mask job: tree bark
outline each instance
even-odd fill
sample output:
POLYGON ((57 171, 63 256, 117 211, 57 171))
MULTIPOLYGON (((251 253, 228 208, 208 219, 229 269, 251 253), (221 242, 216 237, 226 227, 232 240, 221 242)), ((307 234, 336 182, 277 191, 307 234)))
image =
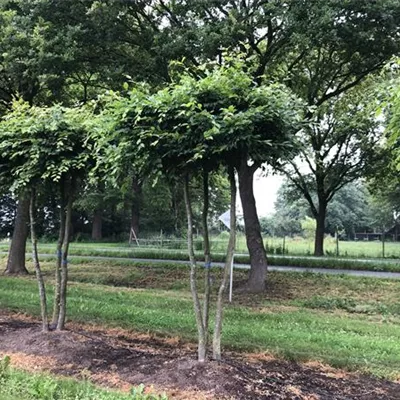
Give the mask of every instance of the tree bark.
POLYGON ((134 177, 132 181, 132 192, 133 198, 132 196, 131 217, 131 229, 133 229, 137 237, 139 236, 139 232, 140 226, 139 228, 140 218, 140 212, 142 200, 142 182, 138 178, 134 177))
POLYGON ((98 241, 102 240, 102 232, 103 212, 103 208, 99 208, 94 211, 92 225, 92 234, 91 236, 93 241, 98 241))
POLYGON ((221 339, 223 316, 223 300, 226 290, 233 260, 235 248, 236 236, 236 185, 233 167, 229 172, 230 184, 230 232, 229 241, 226 259, 224 267, 223 277, 221 283, 218 293, 216 311, 215 323, 213 341, 213 358, 216 360, 221 360, 221 339))
POLYGON ((326 213, 327 205, 324 201, 320 200, 319 202, 318 213, 316 216, 316 230, 315 234, 314 253, 315 256, 324 256, 324 241, 325 227, 326 213))
POLYGON ((261 233, 261 229, 258 217, 254 195, 253 184, 254 174, 257 169, 253 166, 248 166, 247 162, 247 158, 243 158, 238 169, 239 189, 243 211, 247 246, 249 251, 251 267, 248 281, 245 287, 247 291, 255 293, 265 291, 265 282, 267 270, 267 259, 261 233))
POLYGON ((65 230, 66 214, 65 216, 66 211, 65 196, 66 188, 64 187, 65 183, 61 181, 60 190, 60 224, 58 240, 57 245, 57 257, 55 271, 54 303, 53 308, 52 324, 55 328, 58 322, 60 310, 61 277, 62 255, 62 247, 64 240, 65 230))
POLYGON ((5 274, 20 275, 28 274, 25 264, 26 243, 29 232, 29 215, 30 199, 28 193, 24 193, 19 196, 17 208, 16 212, 16 216, 12 240, 9 252, 6 270, 5 269, 5 274))
POLYGON ((204 293, 203 316, 203 322, 206 338, 206 347, 208 342, 209 318, 210 301, 211 281, 211 257, 210 248, 209 231, 208 224, 209 202, 209 175, 208 171, 204 170, 203 173, 203 197, 204 195, 203 204, 202 220, 203 230, 203 242, 204 246, 205 268, 205 286, 204 293))
POLYGON ((42 329, 44 332, 48 332, 49 328, 47 307, 47 303, 45 286, 44 281, 41 270, 38 256, 37 243, 37 239, 35 225, 35 211, 36 195, 34 190, 32 190, 30 201, 29 211, 30 219, 30 225, 32 248, 32 253, 33 261, 37 279, 39 292, 41 312, 42 322, 42 329))
POLYGON ((68 272, 68 254, 71 231, 72 208, 73 202, 73 188, 70 188, 70 191, 66 207, 65 224, 65 230, 63 243, 62 248, 61 273, 60 296, 60 302, 59 317, 57 323, 56 330, 63 330, 65 326, 66 313, 67 303, 67 294, 68 272))
POLYGON ((204 327, 202 314, 200 301, 199 299, 196 281, 196 273, 197 267, 194 250, 193 241, 193 215, 189 191, 189 178, 186 174, 184 181, 184 197, 186 209, 188 228, 187 234, 189 258, 190 260, 190 284, 194 307, 196 322, 198 333, 198 362, 205 362, 207 353, 206 340, 206 333, 204 327))

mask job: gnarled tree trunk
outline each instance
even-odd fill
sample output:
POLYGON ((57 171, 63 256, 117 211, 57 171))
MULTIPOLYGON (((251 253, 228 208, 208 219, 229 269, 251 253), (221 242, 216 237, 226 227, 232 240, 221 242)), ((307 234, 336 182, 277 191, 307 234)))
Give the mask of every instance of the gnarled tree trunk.
POLYGON ((250 292, 261 292, 265 290, 265 282, 267 270, 267 259, 261 233, 261 229, 258 217, 254 195, 253 184, 254 174, 258 166, 253 165, 248 167, 247 158, 242 158, 239 166, 237 169, 239 181, 239 189, 243 211, 247 246, 249 251, 251 267, 248 281, 245 288, 250 292))
POLYGON ((12 240, 9 252, 7 266, 5 272, 7 274, 11 274, 15 275, 22 274, 28 274, 25 264, 26 243, 29 232, 29 217, 30 197, 27 193, 23 193, 19 196, 16 214, 16 216, 12 240))

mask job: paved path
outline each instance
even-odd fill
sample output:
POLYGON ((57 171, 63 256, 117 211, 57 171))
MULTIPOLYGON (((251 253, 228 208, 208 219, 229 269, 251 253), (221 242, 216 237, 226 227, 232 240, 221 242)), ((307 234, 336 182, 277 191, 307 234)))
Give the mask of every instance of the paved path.
MULTIPOLYGON (((390 279, 400 279, 400 272, 390 272, 370 271, 358 270, 338 269, 316 268, 297 267, 289 266, 269 266, 269 271, 292 272, 299 272, 303 273, 305 272, 334 275, 345 275, 363 277, 368 277, 390 279)), ((129 262, 138 262, 163 263, 188 264, 188 261, 178 260, 167 260, 159 259, 137 258, 116 257, 96 256, 84 256, 70 255, 69 259, 98 260, 115 260, 129 262)), ((235 264, 234 267, 240 269, 250 269, 250 264, 235 264)), ((54 258, 56 255, 46 254, 39 254, 39 258, 54 258)), ((216 262, 212 265, 221 267, 225 264, 216 262)), ((0 254, 5 255, 8 253, 6 252, 0 252, 0 254)), ((199 262, 199 266, 203 264, 199 262)), ((30 254, 26 255, 30 257, 30 254)))

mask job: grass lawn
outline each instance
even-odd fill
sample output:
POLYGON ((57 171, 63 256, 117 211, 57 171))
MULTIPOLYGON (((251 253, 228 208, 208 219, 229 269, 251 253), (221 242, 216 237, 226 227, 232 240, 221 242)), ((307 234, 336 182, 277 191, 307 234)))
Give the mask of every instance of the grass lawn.
MULTIPOLYGON (((88 251, 105 250, 119 253, 128 252, 133 250, 146 252, 153 251, 162 251, 166 253, 176 253, 176 250, 186 250, 186 240, 182 239, 178 240, 171 240, 157 238, 153 239, 144 239, 139 249, 135 245, 129 246, 127 242, 113 243, 102 242, 100 243, 71 243, 71 250, 76 251, 88 251)), ((339 241, 339 254, 342 257, 357 258, 382 258, 382 243, 378 241, 339 241)), ((314 245, 313 240, 301 238, 285 238, 285 248, 289 255, 300 256, 309 256, 313 254, 313 249, 314 245)), ((269 255, 277 255, 283 246, 283 238, 264 237, 264 242, 268 249, 269 255)), ((227 238, 223 236, 215 236, 211 238, 211 250, 215 253, 226 252, 227 238)), ((385 242, 385 257, 390 258, 400 258, 400 242, 385 242)), ((334 239, 330 237, 325 239, 325 251, 328 256, 336 256, 336 243, 334 239)), ((247 254, 247 250, 245 238, 243 234, 239 233, 238 236, 236 249, 237 253, 247 254)), ((41 243, 39 247, 43 250, 55 251, 55 243, 41 243)), ((198 251, 201 251, 202 247, 201 238, 199 238, 194 241, 198 251)), ((5 241, 0 243, 0 250, 8 250, 9 243, 5 241)))
MULTIPOLYGON (((324 257, 298 256, 274 255, 268 254, 268 265, 288 266, 311 268, 345 269, 396 272, 400 272, 400 260, 394 259, 364 259, 324 257)), ((98 257, 155 259, 188 261, 188 255, 187 250, 181 249, 152 248, 148 247, 124 247, 110 246, 109 244, 79 243, 72 243, 70 249, 70 256, 98 257)), ((50 255, 55 254, 55 244, 40 243, 38 252, 50 255)), ((235 262, 247 264, 250 262, 248 254, 235 254, 235 262)), ((218 253, 214 252, 212 256, 214 262, 223 262, 225 258, 225 253, 218 253)), ((196 258, 200 261, 204 260, 204 255, 202 251, 196 251, 196 258)), ((0 246, 0 251, 6 252, 8 244, 2 243, 0 246)), ((6 257, 4 252, 1 256, 6 257)))
POLYGON ((63 379, 43 374, 32 374, 7 367, 5 360, 0 360, 0 400, 33 400, 37 399, 44 400, 54 400, 58 399, 63 400, 158 400, 167 400, 167 397, 160 395, 148 395, 142 394, 141 388, 134 388, 130 394, 125 394, 115 391, 101 389, 92 384, 87 381, 79 381, 72 379, 63 379))
MULTIPOLYGON (((259 351, 272 353, 293 360, 317 360, 331 365, 393 378, 400 378, 400 282, 378 279, 291 273, 270 273, 268 279, 268 292, 264 295, 251 296, 234 294, 234 305, 227 305, 223 337, 223 346, 240 351, 259 351)), ((193 342, 196 336, 192 304, 188 289, 188 271, 183 266, 131 264, 101 262, 70 265, 69 314, 71 320, 177 337, 193 342)), ((0 277, 0 308, 13 310, 34 315, 39 315, 37 287, 34 277, 22 278, 0 277)), ((51 263, 45 263, 43 267, 51 290, 51 263)), ((243 280, 245 275, 240 271, 235 271, 235 282, 243 280)), ((213 273, 217 281, 220 270, 214 270, 213 273)), ((202 277, 199 273, 199 284, 202 285, 202 277)))

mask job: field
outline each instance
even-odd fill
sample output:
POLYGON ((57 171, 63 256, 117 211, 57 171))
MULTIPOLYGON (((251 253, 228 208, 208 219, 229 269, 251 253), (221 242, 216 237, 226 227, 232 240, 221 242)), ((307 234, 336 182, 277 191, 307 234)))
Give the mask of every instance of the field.
MULTIPOLYGON (((400 282, 393 280, 322 275, 274 272, 269 274, 267 291, 264 295, 249 296, 235 290, 233 304, 226 307, 223 343, 228 359, 241 363, 252 355, 260 362, 260 357, 264 357, 264 367, 290 375, 290 368, 296 368, 305 381, 323 368, 335 368, 393 380, 400 380, 400 282)), ((188 282, 188 272, 185 267, 172 264, 130 263, 115 261, 73 263, 70 268, 69 317, 73 332, 85 332, 83 339, 94 329, 102 340, 85 343, 85 350, 92 345, 103 346, 113 332, 119 332, 118 338, 134 337, 135 344, 139 341, 143 353, 143 341, 148 341, 146 349, 153 348, 155 341, 160 349, 168 345, 168 354, 176 351, 186 364, 193 358, 196 333, 188 282)), ((0 353, 5 354, 24 353, 60 345, 44 346, 34 318, 39 315, 36 283, 33 277, 22 278, 0 277, 0 310, 6 311, 3 324, 0 318, 0 353), (9 332, 14 332, 16 339, 12 340, 2 332, 2 326, 9 332)), ((153 383, 162 389, 173 384, 169 370, 152 376, 146 384, 153 383)), ((48 288, 52 287, 52 262, 44 262, 43 266, 48 288)), ((118 359, 109 360, 124 379, 128 379, 118 359)), ((245 271, 235 271, 235 280, 237 287, 245 278, 245 271)), ((88 373, 94 381, 104 383, 89 366, 88 373)), ((367 378, 377 388, 385 382, 367 378)), ((133 346, 131 341, 120 343, 121 348, 133 346)), ((359 378, 349 375, 349 387, 359 378)), ((222 271, 217 269, 212 272, 216 281, 222 271)), ((72 373, 55 368, 53 372, 70 375, 72 373)), ((229 393, 237 393, 240 382, 229 393)), ((203 281, 201 272, 198 281, 200 289, 203 281)), ((72 339, 68 336, 61 342, 69 343, 72 339)), ((145 362, 154 363, 154 357, 145 362)), ((336 370, 328 370, 335 376, 336 370)), ((62 361, 68 365, 72 360, 62 361)), ((302 380, 297 386, 305 385, 302 380)), ((131 381, 137 385, 141 381, 131 381)))
MULTIPOLYGON (((379 248, 373 246, 379 244, 372 242, 367 243, 341 242, 340 246, 348 246, 354 252, 349 255, 341 257, 326 256, 322 257, 315 257, 305 254, 300 255, 282 254, 282 250, 277 240, 266 239, 269 265, 311 268, 346 269, 395 272, 400 272, 400 258, 378 258, 374 257, 364 258, 367 250, 372 253, 379 248)), ((70 249, 70 256, 87 258, 94 257, 137 259, 152 259, 188 261, 188 255, 185 241, 157 241, 153 240, 144 242, 140 246, 134 245, 130 246, 126 243, 72 243, 70 249)), ((212 258, 214 262, 223 262, 225 258, 226 241, 214 240, 212 247, 212 258)), ((52 243, 39 243, 39 253, 54 257, 56 245, 52 243)), ((235 263, 249 264, 250 260, 247 252, 242 248, 243 252, 237 251, 235 257, 235 263)), ((196 256, 199 261, 204 260, 201 238, 196 241, 196 256)), ((287 240, 288 246, 297 246, 298 252, 307 245, 306 241, 287 240)), ((6 256, 9 243, 3 241, 0 245, 0 256, 6 256)), ((394 253, 400 249, 400 244, 394 243, 389 243, 385 246, 394 253)), ((244 244, 244 238, 240 236, 238 242, 244 244)), ((327 240, 327 246, 332 245, 331 241, 327 240)), ((72 261, 77 262, 77 260, 71 259, 72 261)), ((27 250, 29 255, 29 245, 27 250)))
MULTIPOLYGON (((268 250, 269 254, 281 255, 285 246, 285 254, 296 256, 309 256, 313 254, 313 241, 302 238, 290 238, 264 237, 264 242, 268 250)), ((378 241, 339 241, 339 256, 347 258, 382 258, 382 243, 378 241)), ((140 239, 139 244, 139 248, 150 250, 186 250, 187 243, 185 239, 172 239, 157 237, 153 237, 148 239, 140 239)), ((135 249, 138 247, 135 241, 131 246, 126 242, 113 243, 107 242, 96 243, 84 242, 76 242, 72 244, 72 249, 95 249, 122 250, 135 249)), ((211 237, 211 250, 215 253, 226 252, 227 236, 223 234, 211 237)), ((400 258, 400 242, 391 242, 385 242, 385 258, 400 258)), ((325 250, 327 256, 336 256, 336 241, 331 237, 325 238, 325 250)), ((244 234, 238 234, 236 249, 237 254, 247 254, 247 249, 244 234)), ((43 249, 54 249, 55 242, 43 242, 41 245, 43 249)), ((200 236, 195 241, 196 250, 202 251, 202 241, 200 236)), ((4 240, 2 243, 0 240, 0 249, 4 249, 8 248, 8 242, 4 240)))

